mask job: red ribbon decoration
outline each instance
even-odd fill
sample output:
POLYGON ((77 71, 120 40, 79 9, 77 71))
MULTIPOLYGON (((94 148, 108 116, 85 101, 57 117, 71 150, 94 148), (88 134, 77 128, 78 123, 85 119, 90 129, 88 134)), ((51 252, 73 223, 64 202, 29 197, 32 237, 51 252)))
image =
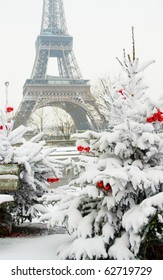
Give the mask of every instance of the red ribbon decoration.
POLYGON ((77 149, 79 152, 86 151, 84 152, 89 152, 90 151, 90 147, 88 146, 89 147, 78 146, 77 149))
POLYGON ((147 118, 147 122, 149 122, 149 123, 157 121, 162 122, 163 120, 163 112, 161 112, 158 108, 157 113, 155 113, 150 117, 147 118))
POLYGON ((15 109, 12 107, 7 107, 6 110, 7 112, 11 112, 15 109))
POLYGON ((111 184, 107 184, 104 188, 105 191, 112 191, 112 189, 110 185, 111 184))
POLYGON ((78 146, 77 149, 79 152, 82 152, 84 148, 83 146, 78 146))
POLYGON ((98 183, 97 181, 97 187, 100 188, 104 188, 103 181, 99 181, 98 183))
POLYGON ((148 120, 146 121, 150 123, 154 121, 153 118, 154 117, 148 117, 147 119, 148 120))
POLYGON ((84 151, 89 152, 90 151, 90 147, 86 147, 85 146, 84 151))
POLYGON ((47 181, 50 183, 58 182, 60 179, 58 178, 47 178, 47 181))
POLYGON ((123 95, 123 89, 121 89, 119 90, 117 91, 123 95))
POLYGON ((9 130, 9 127, 7 126, 0 125, 0 130, 5 130, 3 129, 9 130))
POLYGON ((104 189, 106 191, 111 192, 112 190, 112 189, 109 183, 104 186, 103 181, 99 181, 99 183, 98 181, 96 186, 100 189, 104 189))
POLYGON ((117 91, 120 93, 121 93, 121 94, 124 98, 125 100, 126 98, 124 95, 123 90, 125 89, 121 89, 117 91))

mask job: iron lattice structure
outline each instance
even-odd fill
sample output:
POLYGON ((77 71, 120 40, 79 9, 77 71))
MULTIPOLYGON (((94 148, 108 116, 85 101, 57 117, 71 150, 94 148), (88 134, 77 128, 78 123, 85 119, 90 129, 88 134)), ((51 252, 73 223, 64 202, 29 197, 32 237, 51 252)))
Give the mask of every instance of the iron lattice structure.
POLYGON ((41 29, 40 35, 37 37, 36 44, 36 56, 32 72, 30 79, 26 80, 23 90, 23 98, 21 103, 15 116, 15 128, 22 124, 26 125, 30 116, 36 109, 48 106, 55 106, 63 109, 71 115, 77 129, 82 130, 88 129, 93 125, 96 129, 101 123, 101 116, 98 110, 95 100, 90 91, 89 81, 83 79, 73 51, 73 37, 68 34, 67 26, 64 11, 63 0, 44 0, 43 7, 43 11, 41 29), (58 71, 59 75, 57 77, 47 75, 47 70, 48 62, 51 57, 57 59, 58 71))

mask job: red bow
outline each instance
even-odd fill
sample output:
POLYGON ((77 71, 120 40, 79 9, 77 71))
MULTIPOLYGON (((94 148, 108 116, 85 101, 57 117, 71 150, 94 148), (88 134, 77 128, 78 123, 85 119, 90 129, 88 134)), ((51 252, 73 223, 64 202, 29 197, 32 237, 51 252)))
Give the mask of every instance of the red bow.
POLYGON ((7 112, 11 112, 15 109, 12 107, 7 107, 6 110, 7 112))
POLYGON ((49 183, 53 183, 59 181, 59 178, 47 178, 47 180, 49 183))
POLYGON ((154 121, 153 118, 154 117, 148 117, 147 119, 148 120, 146 121, 150 123, 154 121))
POLYGON ((125 89, 121 89, 117 91, 120 93, 121 93, 121 94, 124 98, 125 100, 126 98, 124 95, 123 90, 125 89))
POLYGON ((89 152, 90 151, 90 147, 86 147, 85 146, 84 151, 89 152))
POLYGON ((89 152, 90 151, 90 147, 88 146, 89 147, 78 146, 77 149, 79 152, 86 151, 84 152, 89 152))
POLYGON ((119 90, 117 91, 123 95, 123 89, 121 89, 119 90))
POLYGON ((101 181, 97 182, 97 187, 99 188, 103 188, 104 187, 103 182, 104 181, 101 181))
POLYGON ((104 186, 103 181, 99 181, 99 183, 98 181, 96 186, 100 189, 105 189, 103 190, 107 191, 111 192, 112 190, 112 189, 109 183, 104 186))
POLYGON ((9 127, 7 126, 0 125, 0 130, 7 129, 5 130, 9 130, 9 127))
POLYGON ((149 122, 161 121, 159 122, 163 121, 163 112, 161 112, 158 108, 157 113, 155 113, 150 117, 147 118, 147 122, 148 122, 151 123, 149 122))
POLYGON ((110 184, 107 184, 104 188, 104 190, 109 191, 111 191, 112 190, 110 184))
POLYGON ((82 152, 84 148, 83 146, 78 146, 77 149, 79 152, 82 152))

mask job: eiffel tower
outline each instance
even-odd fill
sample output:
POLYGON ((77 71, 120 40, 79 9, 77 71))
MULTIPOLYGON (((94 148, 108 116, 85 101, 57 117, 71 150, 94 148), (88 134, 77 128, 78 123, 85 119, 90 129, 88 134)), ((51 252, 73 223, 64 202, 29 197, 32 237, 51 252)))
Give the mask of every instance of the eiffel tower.
POLYGON ((77 130, 84 130, 92 128, 97 129, 99 124, 101 123, 101 116, 98 110, 95 100, 90 91, 89 80, 83 79, 73 51, 73 37, 68 34, 63 4, 63 0, 44 0, 43 5, 43 11, 41 29, 40 35, 37 37, 36 44, 36 56, 32 72, 30 79, 27 79, 23 88, 23 98, 15 115, 14 122, 14 126, 17 127, 22 124, 26 125, 31 114, 37 109, 49 106, 53 106, 61 108, 71 115, 77 130), (56 58, 58 69, 58 76, 53 76, 47 75, 47 69, 49 58, 56 58))

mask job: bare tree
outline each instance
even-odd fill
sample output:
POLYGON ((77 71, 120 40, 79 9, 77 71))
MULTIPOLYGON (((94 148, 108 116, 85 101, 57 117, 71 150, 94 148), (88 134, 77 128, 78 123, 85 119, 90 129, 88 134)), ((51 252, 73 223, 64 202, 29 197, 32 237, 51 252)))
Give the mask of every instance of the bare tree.
POLYGON ((36 131, 40 132, 44 132, 45 128, 47 128, 49 121, 50 112, 45 108, 39 108, 41 109, 37 109, 30 117, 28 121, 28 125, 35 129, 36 131))
POLYGON ((70 115, 63 110, 62 109, 54 108, 53 109, 53 113, 55 118, 54 120, 57 130, 61 132, 65 140, 70 139, 71 134, 74 128, 74 123, 70 115))

